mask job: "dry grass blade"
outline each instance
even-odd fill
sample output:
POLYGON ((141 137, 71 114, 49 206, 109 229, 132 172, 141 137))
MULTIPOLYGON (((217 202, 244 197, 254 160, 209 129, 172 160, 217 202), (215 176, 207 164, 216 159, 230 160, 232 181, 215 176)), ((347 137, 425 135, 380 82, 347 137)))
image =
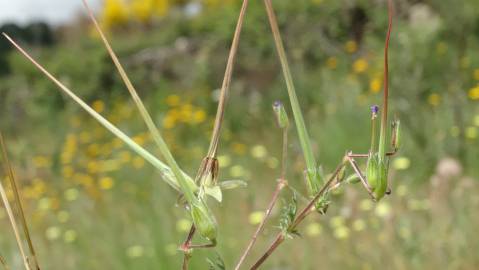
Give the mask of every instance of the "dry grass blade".
MULTIPOLYGON (((158 169, 162 173, 163 179, 175 189, 180 191, 179 185, 170 168, 165 164, 146 150, 140 146, 124 133, 102 116, 94 110, 62 83, 51 74, 12 39, 6 34, 2 33, 12 45, 30 61, 65 93, 83 108, 87 112, 106 128, 130 147, 134 151, 158 169)), ((183 172, 188 184, 191 188, 196 189, 196 186, 193 180, 183 172)))
POLYGON ((112 48, 94 16, 93 13, 86 0, 82 0, 85 6, 91 19, 105 46, 124 83, 131 95, 147 127, 152 135, 155 142, 159 148, 166 161, 172 170, 179 183, 183 192, 190 201, 194 198, 194 191, 188 184, 179 166, 170 151, 166 143, 162 137, 152 118, 146 109, 136 90, 128 77, 118 58, 112 48))
POLYGON ((27 270, 31 270, 28 261, 22 242, 17 224, 14 216, 13 211, 7 197, 3 184, 0 181, 0 195, 4 204, 7 214, 8 217, 12 227, 17 244, 23 260, 24 265, 27 270))
POLYGON ((20 219, 27 242, 28 246, 35 268, 36 269, 40 269, 36 254, 31 238, 28 226, 26 221, 23 204, 19 189, 15 179, 14 173, 7 154, 7 150, 5 142, 2 134, 0 131, 0 145, 2 149, 2 155, 5 165, 5 169, 8 173, 11 185, 18 207, 20 219))

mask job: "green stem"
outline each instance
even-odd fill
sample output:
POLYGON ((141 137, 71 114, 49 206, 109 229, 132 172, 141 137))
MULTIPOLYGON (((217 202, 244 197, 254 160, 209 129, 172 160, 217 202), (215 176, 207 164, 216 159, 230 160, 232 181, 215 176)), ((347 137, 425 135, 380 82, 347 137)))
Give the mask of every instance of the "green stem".
POLYGON ((308 175, 313 174, 314 179, 309 180, 314 182, 309 183, 311 189, 314 190, 321 185, 323 181, 317 171, 317 164, 312 149, 310 140, 299 104, 294 85, 291 73, 283 44, 276 17, 270 0, 264 0, 268 16, 277 51, 281 64, 285 81, 286 81, 287 89, 292 109, 293 115, 295 121, 300 142, 308 171, 308 175), (319 182, 315 180, 319 180, 319 182))

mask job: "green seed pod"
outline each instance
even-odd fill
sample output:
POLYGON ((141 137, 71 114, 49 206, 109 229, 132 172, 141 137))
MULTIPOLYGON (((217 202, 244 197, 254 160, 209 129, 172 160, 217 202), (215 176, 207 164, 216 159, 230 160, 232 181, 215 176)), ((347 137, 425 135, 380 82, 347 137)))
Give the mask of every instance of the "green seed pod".
POLYGON ((393 123, 392 145, 396 152, 400 147, 401 145, 400 126, 400 120, 395 120, 393 123))
POLYGON ((273 109, 276 117, 277 122, 279 126, 279 127, 283 129, 288 127, 289 125, 289 120, 285 109, 283 105, 280 101, 275 101, 273 105, 273 109))
POLYGON ((375 153, 370 155, 368 159, 366 174, 367 180, 374 194, 375 200, 380 200, 385 195, 387 188, 388 183, 387 182, 388 168, 386 163, 383 158, 382 160, 377 153, 375 153))
POLYGON ((369 155, 367 163, 366 176, 368 182, 372 190, 374 191, 378 184, 379 180, 379 160, 378 155, 377 153, 373 153, 369 155))
POLYGON ((208 207, 203 201, 198 201, 191 205, 191 215, 193 222, 201 236, 202 236, 213 242, 216 240, 217 232, 217 224, 215 219, 208 207))

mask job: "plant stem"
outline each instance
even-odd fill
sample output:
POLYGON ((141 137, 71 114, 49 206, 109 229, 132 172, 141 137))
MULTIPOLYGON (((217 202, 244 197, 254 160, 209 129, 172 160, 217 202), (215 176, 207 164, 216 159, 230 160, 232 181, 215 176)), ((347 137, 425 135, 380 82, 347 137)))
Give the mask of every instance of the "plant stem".
POLYGON ((34 247, 31 238, 28 226, 26 221, 23 204, 21 197, 20 192, 17 185, 12 167, 8 157, 7 152, 6 145, 2 134, 0 131, 0 145, 2 149, 2 156, 5 164, 5 168, 8 172, 9 177, 14 196, 16 201, 18 205, 19 214, 23 229, 24 234, 26 238, 29 250, 34 263, 35 269, 40 270, 40 266, 39 265, 34 247))
MULTIPOLYGON (((241 32, 249 0, 243 0, 242 6, 240 11, 235 30, 228 58, 221 88, 219 101, 212 134, 208 152, 201 165, 195 178, 197 182, 201 177, 215 169, 213 163, 216 158, 221 131, 228 94, 236 55, 238 50, 241 32)), ((182 246, 184 249, 183 270, 188 269, 189 255, 186 251, 190 250, 191 242, 196 230, 194 224, 193 224, 190 229, 188 236, 182 246)), ((216 179, 212 180, 216 182, 216 179)))
POLYGON ((308 178, 308 190, 311 196, 315 194, 318 190, 323 181, 323 180, 317 170, 317 164, 312 149, 309 135, 308 134, 296 93, 291 73, 283 44, 276 17, 270 0, 264 0, 268 17, 273 35, 276 48, 281 64, 286 84, 294 118, 301 146, 307 167, 308 178))
POLYGON ((240 39, 241 32, 248 3, 248 0, 243 0, 242 6, 240 12, 237 22, 228 58, 220 94, 219 102, 216 115, 214 127, 207 156, 211 158, 216 157, 220 134, 224 117, 224 113, 225 109, 232 76, 233 69, 238 48, 240 39))
MULTIPOLYGON (((170 167, 169 167, 149 152, 140 146, 124 133, 93 109, 50 73, 5 33, 2 33, 12 45, 16 48, 43 73, 66 94, 78 104, 88 113, 98 121, 102 125, 126 144, 139 155, 149 162, 160 171, 165 181, 176 190, 180 190, 180 186, 177 179, 174 176, 170 167)), ((187 174, 183 172, 189 187, 196 191, 197 187, 192 179, 187 174)))
MULTIPOLYGON (((330 177, 330 179, 323 185, 321 189, 310 201, 307 205, 300 213, 295 219, 290 226, 290 230, 295 230, 297 227, 307 216, 313 209, 315 204, 324 194, 324 193, 328 191, 331 184, 336 178, 336 177, 348 160, 344 157, 343 160, 330 177)), ((257 268, 262 265, 284 240, 283 232, 279 232, 275 239, 269 247, 259 259, 255 263, 250 269, 252 270, 257 268)))
POLYGON ((286 167, 287 145, 287 128, 283 128, 283 147, 282 162, 281 177, 279 180, 268 207, 262 220, 252 237, 247 247, 243 253, 234 270, 239 270, 244 261, 255 243, 259 234, 263 231, 265 225, 267 220, 271 214, 273 208, 276 203, 280 193, 283 188, 288 185, 285 177, 286 173, 286 167))

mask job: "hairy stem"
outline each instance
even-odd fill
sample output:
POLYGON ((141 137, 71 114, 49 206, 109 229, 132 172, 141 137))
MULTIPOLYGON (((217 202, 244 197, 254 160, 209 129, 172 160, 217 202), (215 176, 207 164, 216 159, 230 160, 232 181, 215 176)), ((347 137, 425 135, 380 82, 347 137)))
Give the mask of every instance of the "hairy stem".
POLYGON ((247 247, 243 253, 234 270, 239 270, 244 261, 255 243, 259 234, 263 231, 265 225, 268 218, 270 217, 272 210, 276 203, 280 193, 283 188, 287 185, 286 176, 286 167, 287 145, 287 128, 283 128, 283 148, 282 161, 281 176, 274 192, 271 200, 263 218, 261 222, 258 226, 249 243, 247 247))
MULTIPOLYGON (((300 223, 307 217, 309 213, 311 213, 314 208, 314 206, 319 199, 328 191, 331 185, 335 180, 338 174, 345 165, 347 161, 346 156, 330 177, 328 181, 323 185, 321 189, 310 201, 307 205, 300 213, 295 219, 290 226, 290 230, 295 230, 300 223)), ((266 260, 278 247, 284 240, 283 232, 279 232, 275 239, 269 247, 250 269, 256 269, 263 264, 266 260)))

